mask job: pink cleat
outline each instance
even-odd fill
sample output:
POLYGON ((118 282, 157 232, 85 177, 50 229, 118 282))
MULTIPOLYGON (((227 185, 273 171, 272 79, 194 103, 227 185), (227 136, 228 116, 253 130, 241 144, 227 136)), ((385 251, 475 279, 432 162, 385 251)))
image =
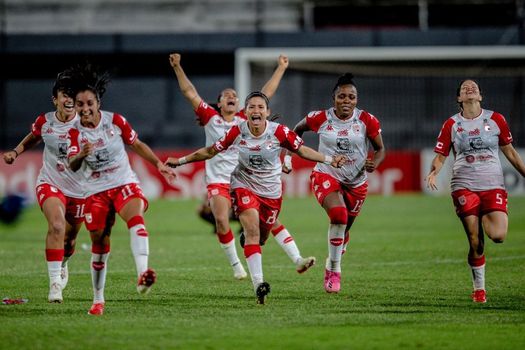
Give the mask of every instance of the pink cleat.
POLYGON ((95 303, 93 304, 88 312, 89 315, 101 316, 104 312, 104 306, 105 306, 104 302, 99 302, 101 303, 95 303))
POLYGON ((329 293, 337 293, 340 291, 340 287, 341 273, 339 272, 334 272, 327 270, 325 270, 325 278, 324 287, 326 292, 329 293))
POLYGON ((471 295, 472 300, 476 303, 485 303, 487 302, 486 295, 486 291, 482 289, 478 290, 475 290, 471 295))
POLYGON ((139 294, 146 294, 150 292, 151 287, 156 281, 156 274, 154 270, 152 269, 148 269, 142 273, 139 277, 137 285, 137 290, 139 294))

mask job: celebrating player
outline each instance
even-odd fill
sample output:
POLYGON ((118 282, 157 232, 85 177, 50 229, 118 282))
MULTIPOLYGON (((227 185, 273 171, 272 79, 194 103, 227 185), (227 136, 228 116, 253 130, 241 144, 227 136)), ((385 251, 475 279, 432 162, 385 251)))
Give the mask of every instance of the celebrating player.
POLYGON ((262 266, 262 253, 260 245, 260 239, 268 234, 278 217, 281 208, 282 198, 281 167, 280 153, 282 148, 287 149, 306 159, 339 167, 344 163, 344 156, 326 156, 310 148, 303 145, 303 140, 285 126, 268 120, 268 98, 261 92, 253 92, 246 98, 245 106, 246 121, 234 126, 219 140, 210 146, 202 148, 184 157, 177 159, 169 157, 165 164, 172 166, 178 166, 186 163, 210 159, 231 147, 238 147, 238 162, 231 175, 231 188, 235 210, 238 215, 246 236, 244 251, 256 296, 258 304, 265 304, 266 295, 270 292, 270 285, 264 281, 262 266))
POLYGON ((149 244, 148 235, 143 216, 148 204, 139 185, 138 178, 131 168, 125 147, 127 145, 143 158, 153 164, 170 182, 175 176, 173 170, 164 165, 144 142, 140 141, 136 132, 121 114, 100 110, 101 99, 106 89, 109 79, 107 74, 100 74, 89 64, 82 67, 77 67, 75 73, 76 92, 75 101, 76 108, 80 116, 80 120, 69 132, 70 144, 68 150, 69 164, 74 171, 80 170, 84 177, 83 184, 88 195, 85 212, 86 226, 90 232, 92 243, 91 271, 94 294, 94 302, 88 314, 102 315, 104 310, 104 290, 107 268, 107 262, 110 250, 110 239, 111 227, 114 223, 116 212, 126 222, 130 233, 132 253, 135 261, 138 278, 137 289, 139 293, 147 293, 156 279, 156 273, 148 267, 149 244))
MULTIPOLYGON (((328 242, 329 254, 326 264, 324 287, 328 293, 336 293, 340 291, 341 271, 341 258, 347 246, 352 225, 359 213, 366 197, 368 185, 366 172, 373 172, 385 158, 385 152, 379 122, 375 117, 367 112, 356 107, 358 102, 357 89, 351 74, 347 73, 341 76, 333 88, 332 95, 334 106, 326 110, 312 111, 295 126, 294 130, 300 137, 306 131, 313 131, 319 134, 319 151, 323 153, 344 155, 349 159, 339 170, 322 163, 316 165, 311 175, 311 181, 312 189, 319 203, 329 216, 330 222, 328 233, 328 242), (368 158, 370 143, 375 151, 372 160, 368 158)), ((291 163, 287 157, 285 165, 291 163)))
POLYGON ((475 303, 486 303, 485 274, 484 233, 496 243, 502 243, 506 238, 508 226, 507 205, 507 197, 499 154, 499 149, 519 173, 525 177, 525 164, 512 144, 513 139, 505 118, 497 112, 486 110, 481 107, 482 96, 480 87, 476 81, 469 79, 460 83, 457 92, 457 101, 460 107, 460 112, 447 119, 443 125, 434 150, 437 154, 433 160, 430 172, 426 178, 429 189, 437 190, 436 178, 451 150, 454 154, 453 172, 451 182, 451 194, 456 212, 462 223, 469 242, 468 263, 472 271, 473 289, 471 297, 475 303))
MULTIPOLYGON (((245 279, 247 275, 238 257, 233 234, 229 223, 231 206, 230 185, 230 175, 237 164, 238 152, 238 147, 234 146, 212 158, 206 161, 206 178, 208 197, 212 215, 215 219, 216 232, 220 243, 225 252, 234 273, 234 277, 238 279, 245 279)), ((191 104, 197 116, 199 123, 204 126, 206 137, 206 146, 211 146, 224 135, 230 128, 239 124, 246 119, 244 110, 238 111, 239 101, 235 90, 228 88, 223 90, 219 96, 217 105, 219 112, 204 102, 182 68, 180 54, 170 54, 170 63, 177 77, 181 92, 191 104)), ((293 238, 285 227, 278 220, 271 231, 278 243, 295 265, 298 272, 303 273, 316 262, 314 257, 303 258, 293 238)), ((261 90, 269 99, 273 96, 289 63, 287 56, 281 55, 278 59, 278 65, 272 76, 261 90)))
POLYGON ((42 141, 44 142, 43 165, 37 178, 36 195, 37 200, 48 223, 45 254, 47 262, 50 288, 47 301, 59 303, 63 301, 62 290, 66 287, 68 280, 68 259, 74 254, 76 238, 83 222, 84 200, 84 192, 80 182, 80 176, 69 169, 67 161, 67 132, 79 118, 75 110, 71 76, 70 71, 66 70, 58 74, 52 90, 52 100, 56 110, 38 116, 32 126, 31 130, 14 149, 3 154, 4 161, 8 164, 12 164, 16 158, 42 141))

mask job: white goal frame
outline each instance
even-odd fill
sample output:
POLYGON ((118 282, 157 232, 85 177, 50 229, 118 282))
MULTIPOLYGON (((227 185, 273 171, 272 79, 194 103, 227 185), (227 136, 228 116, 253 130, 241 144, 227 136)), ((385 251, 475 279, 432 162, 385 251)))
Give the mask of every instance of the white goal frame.
POLYGON ((342 47, 294 48, 238 48, 235 53, 235 88, 240 98, 244 99, 250 91, 250 83, 252 78, 251 63, 268 64, 275 63, 279 54, 286 54, 290 59, 292 66, 294 62, 310 62, 321 61, 325 62, 356 61, 372 61, 376 62, 401 61, 407 62, 414 61, 436 61, 467 60, 471 59, 480 60, 525 59, 525 47, 517 46, 436 46, 429 47, 424 46, 417 47, 342 47))

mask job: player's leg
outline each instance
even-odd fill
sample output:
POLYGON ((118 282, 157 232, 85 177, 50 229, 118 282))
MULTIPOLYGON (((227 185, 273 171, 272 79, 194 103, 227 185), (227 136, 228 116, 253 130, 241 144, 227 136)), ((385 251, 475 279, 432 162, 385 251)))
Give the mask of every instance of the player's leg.
POLYGON ((49 280, 49 290, 48 301, 60 303, 63 301, 62 292, 61 267, 64 256, 64 240, 66 224, 65 215, 65 206, 62 200, 58 197, 53 197, 49 196, 42 204, 41 207, 48 224, 48 229, 46 239, 46 249, 45 249, 49 280))
POLYGON ((502 189, 498 189, 494 190, 486 191, 480 194, 481 198, 481 209, 482 217, 481 215, 483 229, 489 238, 496 243, 503 243, 506 238, 508 229, 507 200, 507 192, 502 189))
POLYGON ((66 227, 64 241, 64 258, 62 262, 61 271, 62 288, 64 289, 68 282, 69 273, 68 272, 68 262, 74 253, 75 252, 76 240, 78 233, 81 228, 84 221, 85 200, 67 197, 66 214, 65 216, 66 220, 66 227))
POLYGON ((342 189, 344 201, 347 209, 348 216, 345 231, 342 252, 343 255, 346 252, 350 237, 350 230, 361 210, 366 198, 368 189, 368 182, 354 188, 346 188, 342 189))
POLYGON ((237 279, 243 279, 247 277, 247 274, 238 256, 235 243, 235 239, 230 226, 229 221, 231 205, 231 200, 228 192, 227 194, 219 194, 210 196, 210 206, 214 216, 217 235, 219 242, 224 251, 227 258, 233 270, 234 277, 237 279))
POLYGON ((285 226, 277 219, 271 229, 271 232, 279 246, 281 247, 290 259, 296 266, 297 273, 303 273, 315 264, 315 257, 310 257, 304 258, 302 257, 295 241, 293 237, 289 232, 285 226))
POLYGON ((202 202, 197 209, 197 212, 200 218, 214 226, 213 231, 214 235, 215 234, 217 230, 216 231, 215 222, 215 218, 212 212, 208 198, 207 194, 202 201, 202 202))

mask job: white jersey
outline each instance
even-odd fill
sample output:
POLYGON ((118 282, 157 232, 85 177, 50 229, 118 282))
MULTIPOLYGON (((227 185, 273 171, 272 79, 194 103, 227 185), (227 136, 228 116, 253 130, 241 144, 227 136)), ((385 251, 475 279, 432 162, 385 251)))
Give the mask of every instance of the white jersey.
MULTIPOLYGON (((230 122, 226 121, 215 109, 202 101, 195 112, 198 118, 200 124, 204 126, 206 141, 206 146, 211 146, 218 140, 223 137, 230 128, 239 124, 246 119, 243 111, 238 112, 230 122)), ((230 184, 230 175, 237 164, 238 154, 238 147, 233 145, 225 151, 212 158, 205 161, 206 184, 225 183, 230 184)))
POLYGON ((74 172, 69 168, 67 159, 68 133, 69 129, 80 119, 77 114, 71 121, 63 122, 56 118, 56 112, 49 112, 38 116, 32 126, 31 131, 34 136, 41 137, 45 145, 43 153, 43 164, 37 179, 37 186, 41 184, 45 183, 55 186, 62 191, 65 196, 76 198, 84 198, 85 196, 83 188, 81 184, 82 178, 80 174, 74 172))
POLYGON ((455 157, 451 182, 451 190, 467 189, 473 191, 481 191, 493 189, 504 189, 504 180, 499 155, 499 147, 512 143, 513 139, 507 123, 501 114, 488 110, 482 109, 481 115, 473 119, 466 119, 459 113, 449 118, 444 124, 439 135, 434 151, 447 157, 452 148, 455 157))
POLYGON ((303 144, 303 140, 294 132, 290 130, 286 126, 269 121, 266 122, 266 128, 262 135, 258 136, 254 136, 249 130, 247 120, 240 124, 231 128, 223 138, 219 140, 214 144, 214 148, 220 152, 227 150, 231 145, 236 145, 239 149, 238 163, 231 176, 231 189, 245 188, 250 190, 257 195, 262 197, 274 199, 282 197, 282 185, 281 180, 282 166, 280 158, 281 148, 285 148, 295 153, 303 144))
POLYGON ((87 128, 82 126, 79 121, 69 132, 70 144, 68 148, 68 159, 79 153, 82 146, 88 142, 94 145, 93 153, 84 159, 81 167, 78 171, 83 174, 86 191, 90 195, 121 186, 132 183, 139 183, 138 178, 131 168, 128 156, 125 148, 125 144, 132 145, 137 139, 137 134, 123 116, 115 113, 105 111, 101 111, 101 119, 98 125, 94 128, 87 128))
POLYGON ((333 177, 339 182, 345 185, 356 187, 362 184, 368 179, 364 167, 370 146, 370 139, 374 139, 381 131, 379 121, 372 115, 365 111, 355 108, 353 114, 349 119, 343 120, 339 119, 335 114, 334 107, 327 110, 309 112, 306 118, 306 122, 310 129, 319 134, 319 152, 328 155, 332 156, 340 154, 346 156, 347 162, 340 168, 335 168, 329 165, 322 163, 318 163, 313 170, 323 173, 328 174, 333 177))

